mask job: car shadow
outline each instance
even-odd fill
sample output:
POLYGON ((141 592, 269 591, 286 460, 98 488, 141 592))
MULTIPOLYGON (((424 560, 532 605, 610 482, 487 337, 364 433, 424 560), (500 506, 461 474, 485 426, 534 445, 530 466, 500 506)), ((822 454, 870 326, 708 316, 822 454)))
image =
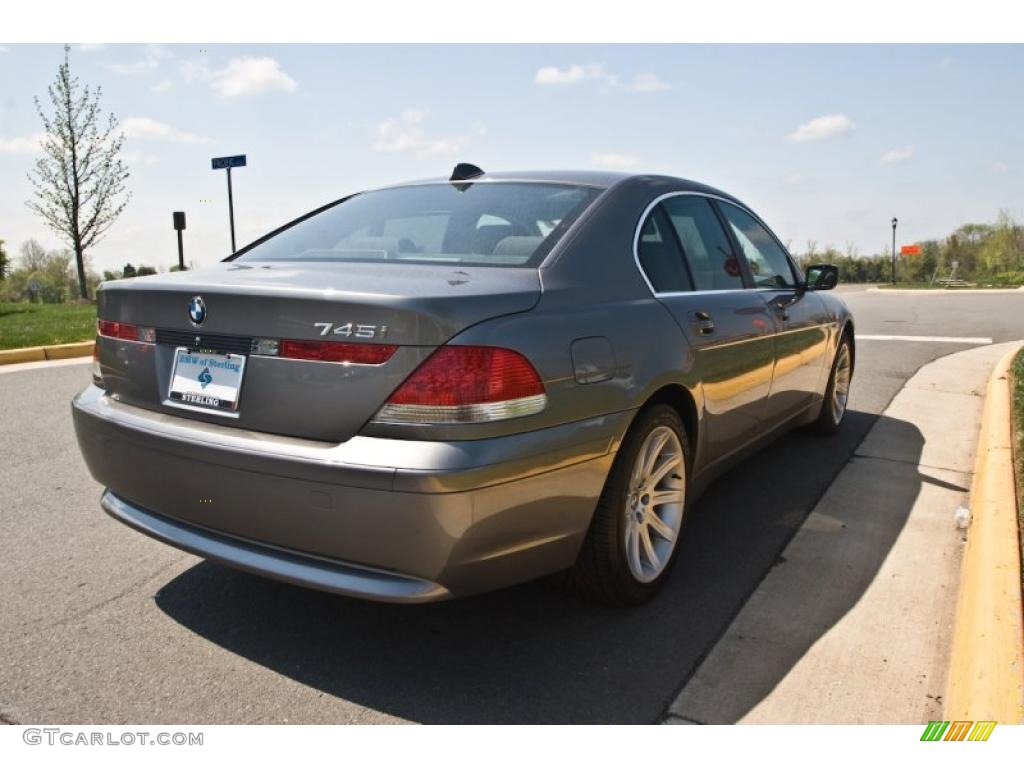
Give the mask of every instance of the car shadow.
MULTIPOLYGON (((652 723, 660 720, 673 700, 769 570, 777 563, 786 545, 879 416, 851 410, 839 435, 825 439, 796 431, 768 446, 715 482, 694 506, 677 565, 662 594, 643 607, 621 610, 588 603, 565 594, 543 581, 466 599, 419 606, 400 606, 365 602, 301 589, 204 561, 181 574, 159 590, 155 602, 170 618, 215 644, 306 685, 393 716, 424 723, 652 723)), ((736 708, 736 719, 779 681, 806 650, 856 603, 898 536, 921 485, 901 496, 875 553, 843 566, 851 570, 850 587, 822 603, 812 631, 800 636, 802 650, 763 673, 756 695, 736 708)), ((912 424, 895 422, 905 440, 921 449, 924 440, 912 424)))

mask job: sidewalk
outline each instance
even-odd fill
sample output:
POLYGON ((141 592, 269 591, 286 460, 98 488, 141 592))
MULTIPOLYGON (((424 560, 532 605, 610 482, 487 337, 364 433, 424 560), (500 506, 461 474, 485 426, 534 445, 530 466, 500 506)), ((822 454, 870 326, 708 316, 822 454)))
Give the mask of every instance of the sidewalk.
POLYGON ((670 707, 667 722, 730 723, 922 723, 942 716, 964 533, 954 523, 955 509, 968 501, 976 443, 988 377, 998 360, 1020 344, 1015 342, 981 347, 944 357, 923 367, 894 399, 733 622, 670 707))

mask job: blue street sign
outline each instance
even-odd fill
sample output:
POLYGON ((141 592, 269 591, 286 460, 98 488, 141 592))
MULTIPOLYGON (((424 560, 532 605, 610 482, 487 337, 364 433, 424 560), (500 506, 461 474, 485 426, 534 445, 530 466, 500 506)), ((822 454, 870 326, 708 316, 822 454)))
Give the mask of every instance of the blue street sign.
POLYGON ((211 165, 213 170, 224 169, 236 167, 242 167, 246 166, 246 155, 231 156, 211 159, 211 165))

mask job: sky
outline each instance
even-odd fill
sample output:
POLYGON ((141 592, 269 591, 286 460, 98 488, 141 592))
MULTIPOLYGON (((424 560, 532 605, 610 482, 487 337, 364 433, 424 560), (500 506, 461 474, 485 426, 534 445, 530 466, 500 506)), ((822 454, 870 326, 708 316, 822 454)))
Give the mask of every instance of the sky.
MULTIPOLYGON (((118 269, 126 262, 167 268, 178 260, 171 211, 186 211, 185 260, 204 266, 230 253, 225 172, 210 169, 210 157, 245 153, 249 165, 233 172, 237 240, 240 246, 313 208, 358 190, 418 178, 448 175, 456 162, 471 162, 487 170, 594 168, 663 173, 698 180, 734 194, 754 209, 797 254, 810 243, 875 254, 889 248, 892 216, 899 217, 898 245, 943 236, 964 223, 994 220, 1001 209, 1024 221, 1024 46, 654 45, 92 45, 71 47, 72 70, 83 82, 103 88, 102 105, 120 120, 133 197, 123 215, 89 254, 95 270, 118 269)), ((32 98, 43 97, 63 57, 61 45, 0 45, 0 235, 11 253, 30 237, 53 249, 63 244, 26 206, 41 125, 32 98)))

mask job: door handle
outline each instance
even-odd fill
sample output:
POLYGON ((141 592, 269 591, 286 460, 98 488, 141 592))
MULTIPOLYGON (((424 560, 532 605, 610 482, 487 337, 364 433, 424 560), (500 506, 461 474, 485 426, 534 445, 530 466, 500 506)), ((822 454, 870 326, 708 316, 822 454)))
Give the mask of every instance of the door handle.
POLYGON ((714 332, 715 326, 711 317, 707 312, 698 310, 693 313, 694 322, 692 323, 699 335, 708 335, 714 332))

